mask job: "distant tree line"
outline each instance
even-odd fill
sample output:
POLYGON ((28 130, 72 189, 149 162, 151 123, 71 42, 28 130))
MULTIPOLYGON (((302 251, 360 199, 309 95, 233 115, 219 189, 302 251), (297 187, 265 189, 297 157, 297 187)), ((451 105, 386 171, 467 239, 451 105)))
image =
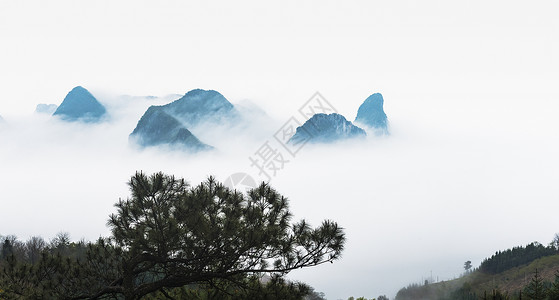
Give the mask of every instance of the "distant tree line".
MULTIPOLYGON (((487 279, 498 274, 519 266, 526 266, 538 259, 554 255, 559 255, 559 234, 556 234, 552 242, 547 246, 535 242, 503 251, 499 251, 489 258, 484 260, 478 269, 472 272, 468 272, 471 267, 471 261, 466 261, 463 268, 467 271, 463 276, 470 276, 466 281, 452 281, 433 284, 412 284, 399 290, 396 296, 395 300, 515 300, 559 300, 559 269, 555 271, 554 279, 550 281, 544 279, 537 268, 532 275, 531 280, 518 290, 510 294, 497 288, 488 291, 481 288, 487 279)), ((554 268, 555 264, 548 267, 554 268)))
POLYGON ((41 259, 44 254, 59 254, 75 258, 83 258, 85 253, 86 243, 85 241, 71 242, 69 233, 65 232, 60 232, 53 239, 48 242, 39 236, 34 236, 30 238, 25 242, 18 240, 16 236, 12 235, 4 236, 0 236, 0 266, 5 266, 7 259, 14 259, 23 263, 36 264, 41 259))
POLYGON ((525 246, 519 246, 503 251, 499 251, 489 258, 485 259, 480 265, 478 270, 484 273, 491 274, 496 274, 531 262, 539 258, 552 255, 558 254, 558 250, 553 243, 548 246, 544 246, 536 241, 525 246))

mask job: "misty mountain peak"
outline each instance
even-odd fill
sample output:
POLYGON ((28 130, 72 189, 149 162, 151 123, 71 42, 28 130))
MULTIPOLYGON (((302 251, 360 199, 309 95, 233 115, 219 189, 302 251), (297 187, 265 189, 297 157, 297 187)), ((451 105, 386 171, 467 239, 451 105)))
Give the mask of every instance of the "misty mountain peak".
POLYGON ((68 93, 61 104, 52 115, 55 116, 60 116, 62 120, 71 121, 98 122, 106 113, 105 107, 100 103, 97 100, 88 90, 80 86, 77 86, 68 93))
POLYGON ((358 110, 356 118, 354 122, 358 124, 364 125, 372 129, 379 134, 388 134, 387 117, 383 109, 383 104, 384 102, 382 94, 378 93, 374 93, 367 98, 361 105, 358 110))
POLYGON ((130 136, 131 141, 142 147, 148 147, 152 146, 165 145, 195 152, 199 151, 212 149, 212 147, 203 143, 195 136, 183 125, 174 117, 167 113, 162 106, 151 106, 141 118, 136 127, 130 136))
POLYGON ((211 125, 209 126, 223 125, 228 126, 237 124, 242 119, 239 112, 222 94, 214 90, 193 89, 180 98, 166 105, 150 107, 142 117, 131 135, 137 142, 140 146, 148 146, 164 144, 179 145, 179 144, 195 150, 202 150, 211 149, 212 147, 201 143, 187 128, 194 129, 202 138, 209 127, 199 127, 203 125, 211 125))
POLYGON ((181 98, 173 102, 163 106, 164 110, 168 113, 174 116, 183 122, 188 126, 196 126, 205 123, 221 123, 227 121, 235 121, 239 118, 239 114, 233 105, 220 93, 214 90, 195 89, 188 92, 181 98))
POLYGON ((327 143, 352 138, 365 137, 366 135, 364 130, 354 125, 343 116, 337 113, 327 114, 320 113, 314 115, 301 126, 298 127, 295 134, 288 142, 296 145, 307 141, 319 143, 327 143))

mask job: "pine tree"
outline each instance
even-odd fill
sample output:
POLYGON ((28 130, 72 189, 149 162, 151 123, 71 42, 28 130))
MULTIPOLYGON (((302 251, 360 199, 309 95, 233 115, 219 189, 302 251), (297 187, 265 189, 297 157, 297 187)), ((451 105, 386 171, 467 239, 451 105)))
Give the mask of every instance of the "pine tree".
POLYGON ((559 270, 555 272, 555 280, 551 287, 548 291, 548 299, 551 300, 559 300, 559 270))
MULTIPOLYGON (((228 189, 212 177, 195 187, 191 187, 183 180, 159 173, 148 176, 138 172, 130 181, 131 197, 116 204, 117 213, 110 216, 108 224, 113 236, 87 245, 70 243, 66 236, 50 244, 51 251, 42 251, 39 261, 34 264, 19 260, 18 256, 10 255, 5 267, 0 266, 0 284, 9 298, 36 299, 140 299, 149 295, 164 296, 189 286, 210 287, 217 298, 223 299, 223 293, 240 288, 245 289, 244 298, 258 299, 251 292, 264 293, 266 299, 300 299, 311 291, 307 286, 283 281, 282 276, 295 269, 310 267, 337 260, 344 248, 345 236, 342 229, 335 222, 325 221, 318 228, 312 228, 304 220, 292 223, 287 199, 264 183, 245 194, 228 189), (262 274, 271 274, 272 284, 263 285, 255 278, 262 274)), ((4 242, 3 254, 10 252, 11 243, 4 242)))
POLYGON ((531 280, 531 281, 525 289, 525 296, 532 300, 544 300, 546 297, 546 291, 544 286, 544 282, 537 269, 536 268, 534 275, 531 280))

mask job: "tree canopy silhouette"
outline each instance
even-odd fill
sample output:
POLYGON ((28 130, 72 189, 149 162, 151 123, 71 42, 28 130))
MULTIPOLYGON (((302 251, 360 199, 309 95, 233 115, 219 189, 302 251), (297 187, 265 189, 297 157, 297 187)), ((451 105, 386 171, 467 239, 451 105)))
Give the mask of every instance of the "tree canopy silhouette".
POLYGON ((116 245, 125 250, 122 280, 115 287, 127 296, 142 295, 167 287, 178 287, 193 283, 204 282, 216 279, 227 279, 239 274, 270 273, 285 273, 298 268, 314 266, 339 258, 343 249, 345 238, 342 229, 334 222, 324 221, 320 227, 313 229, 304 221, 292 224, 287 199, 265 183, 249 191, 248 195, 229 189, 211 177, 196 187, 190 188, 184 180, 160 173, 149 176, 138 172, 130 181, 131 198, 119 201, 116 205, 118 212, 110 216, 108 224, 111 228, 116 245))
MULTIPOLYGON (((127 299, 137 299, 155 292, 166 294, 167 289, 192 285, 201 285, 228 282, 241 285, 249 277, 265 274, 280 276, 294 269, 315 266, 340 258, 346 240, 343 231, 335 222, 325 220, 318 228, 313 228, 304 221, 292 222, 287 199, 267 184, 263 183, 245 194, 228 188, 211 177, 193 188, 183 179, 157 172, 150 176, 138 171, 129 181, 131 196, 125 200, 120 199, 116 205, 117 212, 111 215, 108 222, 113 237, 101 240, 94 244, 90 243, 85 254, 73 259, 60 257, 60 253, 49 255, 44 254, 39 263, 26 268, 26 272, 33 273, 34 268, 45 272, 48 263, 55 267, 49 268, 60 274, 43 274, 42 278, 56 278, 56 282, 45 281, 29 283, 25 286, 40 286, 41 293, 35 289, 34 294, 58 297, 65 293, 64 298, 85 299, 94 299, 112 296, 127 299), (49 284, 54 284, 65 292, 47 291, 49 284)), ((12 261, 12 277, 19 274, 12 261)))

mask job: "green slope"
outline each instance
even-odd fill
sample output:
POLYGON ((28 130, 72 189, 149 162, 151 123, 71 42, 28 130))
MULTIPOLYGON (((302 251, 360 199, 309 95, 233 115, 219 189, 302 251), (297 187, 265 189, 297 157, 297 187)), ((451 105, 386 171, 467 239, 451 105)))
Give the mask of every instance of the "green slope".
POLYGON ((508 295, 510 299, 518 299, 519 292, 527 286, 537 269, 544 281, 551 282, 555 280, 555 272, 559 270, 559 254, 543 257, 524 265, 512 268, 497 274, 488 274, 477 271, 472 272, 457 279, 425 285, 414 285, 401 289, 396 297, 396 300, 441 300, 464 299, 484 299, 485 294, 489 300, 496 291, 503 295, 508 295))

